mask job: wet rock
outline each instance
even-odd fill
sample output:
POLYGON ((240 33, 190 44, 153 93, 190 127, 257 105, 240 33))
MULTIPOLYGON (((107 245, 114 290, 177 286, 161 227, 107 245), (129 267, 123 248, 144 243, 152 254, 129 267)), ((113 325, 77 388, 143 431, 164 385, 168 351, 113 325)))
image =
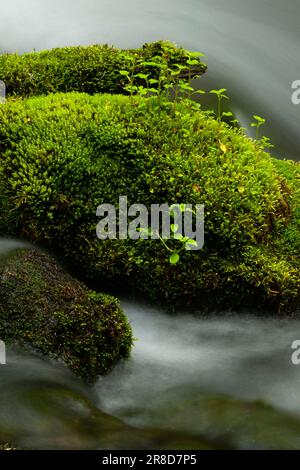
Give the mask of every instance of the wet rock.
POLYGON ((104 294, 98 294, 88 289, 69 275, 50 257, 37 251, 29 249, 22 249, 0 259, 0 338, 8 344, 12 343, 33 348, 41 353, 63 362, 78 375, 88 381, 94 381, 98 375, 109 372, 117 361, 129 356, 132 342, 131 329, 116 299, 104 294))

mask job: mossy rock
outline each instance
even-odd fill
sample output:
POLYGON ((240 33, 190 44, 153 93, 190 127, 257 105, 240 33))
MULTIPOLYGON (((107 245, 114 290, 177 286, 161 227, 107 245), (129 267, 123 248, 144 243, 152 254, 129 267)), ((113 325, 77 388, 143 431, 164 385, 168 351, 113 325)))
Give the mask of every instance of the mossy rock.
POLYGON ((111 370, 118 360, 129 357, 132 340, 131 329, 116 299, 110 296, 93 292, 67 274, 53 259, 46 255, 34 250, 23 249, 16 251, 12 254, 0 260, 0 336, 7 344, 14 343, 23 346, 33 348, 41 353, 62 361, 79 376, 88 381, 93 382, 99 374, 104 374, 111 370))
MULTIPOLYGON (((201 75, 206 71, 207 66, 198 59, 198 64, 194 65, 186 64, 190 57, 187 51, 167 41, 160 41, 146 44, 142 48, 127 50, 122 50, 106 45, 79 46, 59 48, 38 52, 27 53, 22 55, 16 54, 0 54, 0 79, 5 83, 7 96, 24 97, 40 95, 58 92, 66 92, 75 91, 93 94, 98 93, 127 93, 124 88, 129 83, 120 72, 126 70, 133 71, 133 62, 135 65, 134 74, 143 73, 149 74, 149 78, 158 78, 159 68, 143 64, 154 59, 163 65, 176 70, 176 64, 186 65, 186 70, 182 72, 183 79, 189 74, 191 78, 201 75)), ((145 85, 145 81, 135 76, 134 85, 145 85)))
MULTIPOLYGON (((0 108, 0 168, 1 174, 0 203, 3 216, 0 226, 2 233, 9 233, 40 242, 61 253, 79 272, 92 281, 104 280, 115 285, 130 286, 157 301, 167 302, 173 306, 192 305, 201 308, 221 308, 251 305, 260 308, 292 310, 299 306, 300 262, 299 210, 300 204, 299 185, 300 165, 292 162, 277 161, 264 152, 258 143, 245 136, 242 130, 234 129, 203 112, 194 110, 188 102, 170 103, 161 98, 142 99, 137 97, 103 95, 99 96, 71 93, 30 99, 23 102, 7 103, 0 108), (96 235, 96 209, 100 204, 109 203, 118 206, 120 196, 127 195, 129 205, 140 202, 150 208, 150 204, 175 203, 205 204, 205 246, 200 252, 183 252, 180 263, 171 266, 164 245, 157 240, 97 240, 96 235)), ((176 250, 179 242, 173 240, 170 246, 176 250)))

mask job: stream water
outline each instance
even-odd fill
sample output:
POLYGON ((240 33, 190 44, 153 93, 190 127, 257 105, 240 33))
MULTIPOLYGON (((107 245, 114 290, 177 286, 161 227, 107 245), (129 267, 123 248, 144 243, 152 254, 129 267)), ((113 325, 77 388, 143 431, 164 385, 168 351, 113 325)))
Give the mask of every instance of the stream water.
MULTIPOLYGON (((161 310, 123 299, 123 307, 132 324, 136 340, 131 359, 118 365, 110 375, 100 379, 94 387, 84 386, 63 367, 31 354, 12 349, 7 350, 7 366, 0 366, 0 438, 26 448, 255 448, 300 448, 300 367, 291 363, 291 343, 300 337, 300 321, 258 317, 253 311, 241 317, 227 312, 209 318, 187 314, 172 316, 161 310)), ((11 0, 1 7, 0 24, 0 50, 20 52, 73 44, 110 43, 124 47, 134 47, 151 40, 170 39, 190 49, 200 50, 206 54, 210 72, 202 80, 201 88, 226 87, 232 99, 231 104, 243 124, 249 123, 254 112, 268 119, 267 131, 276 145, 277 153, 299 160, 300 134, 300 107, 291 104, 291 83, 300 78, 299 50, 298 0, 207 0, 127 0, 11 0)), ((20 246, 11 241, 1 240, 0 257, 20 246)))

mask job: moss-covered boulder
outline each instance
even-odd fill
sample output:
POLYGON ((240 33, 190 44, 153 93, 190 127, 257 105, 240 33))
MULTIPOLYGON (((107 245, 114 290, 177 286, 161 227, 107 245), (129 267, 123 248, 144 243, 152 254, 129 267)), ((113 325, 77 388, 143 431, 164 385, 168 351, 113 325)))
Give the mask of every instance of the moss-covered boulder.
MULTIPOLYGON (((187 102, 169 103, 160 98, 143 99, 136 97, 102 95, 94 96, 73 93, 56 95, 3 105, 0 109, 0 150, 2 233, 8 232, 41 242, 63 253, 76 269, 92 280, 101 279, 132 286, 153 299, 170 302, 174 306, 192 304, 201 307, 252 305, 277 309, 299 306, 300 261, 299 210, 300 204, 299 185, 300 165, 292 162, 279 162, 263 151, 259 144, 245 136, 242 130, 234 129, 201 111, 194 111, 187 102), (168 203, 205 204, 205 246, 200 252, 183 252, 180 263, 171 266, 164 245, 157 240, 97 240, 96 235, 96 210, 99 204, 108 203, 118 207, 119 196, 128 196, 128 204, 141 203, 146 205, 168 203)), ((173 248, 178 247, 178 241, 173 241, 173 248)))
POLYGON ((23 249, 17 251, 10 255, 0 259, 0 338, 8 343, 15 343, 22 346, 29 346, 40 352, 53 358, 64 361, 76 374, 88 381, 93 381, 100 374, 104 374, 109 371, 119 359, 129 357, 132 339, 130 326, 120 308, 118 301, 112 297, 102 294, 97 294, 91 291, 67 274, 52 258, 34 250, 23 249))
POLYGON ((24 97, 47 94, 57 92, 66 92, 75 91, 93 94, 98 93, 127 93, 124 86, 128 85, 128 81, 120 72, 127 69, 131 76, 135 75, 134 85, 145 85, 144 81, 136 75, 140 73, 149 74, 149 78, 155 79, 159 77, 162 68, 167 67, 176 71, 177 65, 186 66, 182 71, 181 76, 190 78, 204 74, 207 66, 186 50, 166 41, 158 41, 158 42, 146 44, 141 48, 133 50, 123 50, 105 45, 82 46, 58 48, 47 51, 34 52, 21 55, 17 54, 0 54, 0 79, 5 83, 8 96, 19 96, 24 97), (188 63, 192 56, 193 64, 188 63), (155 61, 160 66, 154 66, 155 61))

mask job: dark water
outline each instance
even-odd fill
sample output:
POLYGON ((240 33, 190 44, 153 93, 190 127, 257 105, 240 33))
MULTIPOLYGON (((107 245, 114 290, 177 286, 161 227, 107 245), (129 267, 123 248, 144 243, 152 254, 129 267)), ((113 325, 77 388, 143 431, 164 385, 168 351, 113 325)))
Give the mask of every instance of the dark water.
POLYGON ((228 0, 154 0, 150 2, 142 0, 41 0, 11 0, 1 4, 0 25, 0 50, 20 52, 66 45, 98 43, 109 43, 124 47, 134 47, 151 40, 170 39, 188 48, 205 52, 210 71, 201 86, 208 90, 213 86, 227 88, 232 99, 231 104, 243 124, 247 126, 255 112, 268 120, 266 131, 276 145, 276 153, 299 161, 300 133, 300 105, 293 105, 291 101, 291 83, 300 78, 299 49, 300 45, 299 10, 298 0, 228 0))

